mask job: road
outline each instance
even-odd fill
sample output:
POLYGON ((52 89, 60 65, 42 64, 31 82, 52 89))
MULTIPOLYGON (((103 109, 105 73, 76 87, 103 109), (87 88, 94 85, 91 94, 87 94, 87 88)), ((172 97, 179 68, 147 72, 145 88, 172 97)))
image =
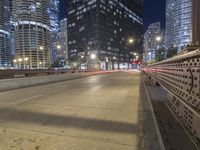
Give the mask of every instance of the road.
POLYGON ((140 73, 128 72, 121 72, 119 73, 105 74, 50 84, 43 85, 26 88, 3 92, 0 92, 0 150, 86 150, 158 150, 159 146, 152 117, 141 78, 140 73))

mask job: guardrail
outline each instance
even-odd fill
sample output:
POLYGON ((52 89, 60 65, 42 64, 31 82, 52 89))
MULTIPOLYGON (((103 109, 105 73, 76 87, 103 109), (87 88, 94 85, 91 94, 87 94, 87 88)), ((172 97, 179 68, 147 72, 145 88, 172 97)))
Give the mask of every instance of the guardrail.
POLYGON ((170 96, 167 102, 169 107, 174 113, 179 121, 190 130, 193 136, 200 142, 200 49, 193 51, 181 54, 169 59, 165 60, 161 62, 150 65, 143 69, 146 75, 150 78, 156 83, 158 83, 170 92, 170 96))
POLYGON ((87 72, 92 72, 96 70, 76 70, 70 69, 72 70, 66 69, 8 69, 6 70, 0 70, 0 79, 5 78, 12 78, 18 76, 30 76, 43 75, 58 74, 71 73, 80 72, 78 73, 87 72))

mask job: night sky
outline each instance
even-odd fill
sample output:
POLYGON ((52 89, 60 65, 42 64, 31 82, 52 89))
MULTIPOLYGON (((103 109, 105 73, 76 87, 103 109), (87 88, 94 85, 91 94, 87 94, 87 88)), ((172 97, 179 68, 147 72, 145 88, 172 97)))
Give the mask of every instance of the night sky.
MULTIPOLYGON (((162 25, 162 28, 164 28, 165 24, 165 0, 144 0, 144 26, 146 30, 148 26, 151 23, 158 21, 160 21, 162 25)), ((59 18, 61 19, 65 17, 66 17, 66 12, 67 12, 66 8, 67 4, 67 0, 60 0, 60 14, 59 18)))

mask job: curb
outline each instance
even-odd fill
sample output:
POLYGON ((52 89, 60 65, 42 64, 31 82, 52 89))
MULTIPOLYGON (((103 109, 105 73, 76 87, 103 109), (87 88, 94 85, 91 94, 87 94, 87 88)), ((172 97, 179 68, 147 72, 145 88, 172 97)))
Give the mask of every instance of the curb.
POLYGON ((143 84, 145 88, 145 90, 149 104, 151 111, 151 112, 153 119, 156 130, 156 131, 158 138, 160 146, 160 149, 162 150, 166 150, 163 140, 161 135, 160 130, 158 126, 158 122, 157 121, 153 110, 153 106, 152 106, 149 94, 146 86, 144 82, 144 79, 142 79, 143 84))

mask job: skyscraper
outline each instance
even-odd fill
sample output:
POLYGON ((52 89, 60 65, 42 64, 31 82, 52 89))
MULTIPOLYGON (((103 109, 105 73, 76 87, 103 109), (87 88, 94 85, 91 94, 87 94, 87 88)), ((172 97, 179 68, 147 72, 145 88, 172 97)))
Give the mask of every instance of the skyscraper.
POLYGON ((9 67, 11 64, 11 55, 10 36, 10 1, 8 0, 1 0, 0 3, 0 67, 9 67))
POLYGON ((180 50, 182 49, 186 46, 191 43, 192 31, 192 0, 166 0, 166 44, 167 48, 173 47, 177 47, 179 51, 180 50))
POLYGON ((48 12, 50 20, 50 24, 51 38, 51 49, 50 47, 51 53, 50 51, 51 55, 51 62, 53 63, 55 59, 56 55, 56 49, 54 43, 56 43, 57 40, 56 40, 58 32, 59 32, 59 21, 58 17, 59 13, 59 0, 50 0, 50 6, 49 4, 48 12))
POLYGON ((50 20, 51 32, 58 32, 59 28, 59 21, 58 17, 59 13, 59 0, 49 0, 50 2, 50 4, 48 10, 50 20))
POLYGON ((164 44, 165 35, 164 30, 161 30, 161 27, 160 22, 158 22, 150 24, 147 30, 144 35, 144 55, 143 53, 144 62, 152 62, 156 61, 156 52, 159 48, 163 48, 165 47, 164 44))
POLYGON ((16 56, 15 55, 16 62, 19 68, 44 68, 49 67, 50 63, 50 22, 49 18, 48 13, 49 0, 22 0, 24 1, 18 0, 14 0, 12 1, 13 11, 14 33, 14 40, 15 44, 16 56))
POLYGON ((112 68, 121 65, 121 66, 125 65, 127 66, 133 62, 132 56, 133 52, 142 52, 142 46, 143 24, 143 0, 104 0, 94 0, 80 1, 68 0, 68 37, 69 59, 73 61, 79 59, 80 55, 85 54, 85 57, 89 59, 88 55, 91 53, 95 53, 102 69, 108 68, 108 64, 112 64, 112 68), (128 38, 134 39, 134 43, 130 44, 128 38))
POLYGON ((61 20, 60 23, 60 30, 57 35, 57 39, 55 47, 56 47, 56 58, 66 59, 64 60, 68 59, 68 40, 67 25, 67 18, 65 18, 61 20))

